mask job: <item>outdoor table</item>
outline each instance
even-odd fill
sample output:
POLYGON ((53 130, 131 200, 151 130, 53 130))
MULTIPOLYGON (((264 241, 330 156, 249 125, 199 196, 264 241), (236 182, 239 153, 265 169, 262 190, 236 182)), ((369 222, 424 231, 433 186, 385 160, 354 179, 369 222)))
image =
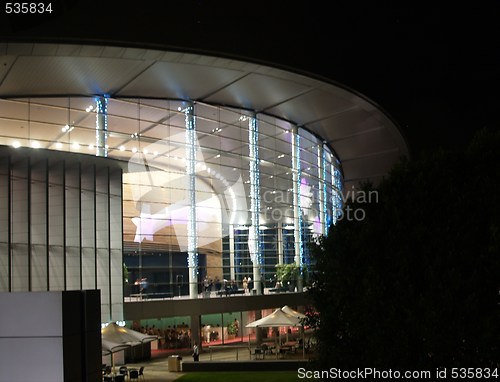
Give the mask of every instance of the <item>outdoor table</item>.
POLYGON ((124 374, 110 373, 111 374, 107 374, 103 375, 103 381, 106 382, 122 382, 125 380, 125 376, 124 374))
POLYGON ((284 347, 288 347, 295 352, 297 348, 297 342, 295 341, 288 341, 283 344, 284 347))
POLYGON ((282 346, 279 348, 279 352, 282 358, 283 356, 284 358, 284 355, 292 350, 292 347, 290 346, 282 346))
POLYGON ((265 354, 267 351, 267 354, 273 354, 273 352, 275 349, 275 343, 264 343, 261 345, 266 345, 267 348, 266 349, 265 354))

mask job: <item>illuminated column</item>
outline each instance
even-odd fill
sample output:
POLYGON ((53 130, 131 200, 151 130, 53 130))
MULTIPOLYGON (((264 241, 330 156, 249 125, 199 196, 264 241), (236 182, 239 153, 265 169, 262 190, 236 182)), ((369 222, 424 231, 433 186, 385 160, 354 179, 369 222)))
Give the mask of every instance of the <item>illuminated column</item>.
POLYGON ((337 209, 337 201, 336 197, 337 193, 336 194, 335 179, 335 168, 332 162, 330 165, 331 182, 332 194, 331 200, 332 206, 332 224, 334 225, 336 224, 339 211, 337 209))
POLYGON ((278 264, 283 264, 283 226, 282 222, 278 222, 277 229, 277 244, 278 260, 278 264))
POLYGON ((196 137, 194 107, 192 103, 184 108, 186 132, 185 138, 186 148, 186 167, 188 203, 189 210, 187 218, 187 237, 189 284, 189 294, 191 299, 198 298, 198 257, 197 248, 196 215, 196 137))
POLYGON ((327 198, 326 185, 326 155, 322 144, 318 144, 318 168, 319 190, 319 214, 321 229, 321 234, 325 235, 327 230, 326 223, 327 198))
POLYGON ((293 192, 294 236, 294 244, 295 262, 299 269, 299 274, 297 282, 297 290, 302 292, 303 284, 302 270, 303 260, 302 218, 302 214, 300 202, 301 171, 300 156, 300 137, 297 126, 294 126, 292 130, 293 135, 292 146, 292 172, 293 192))
POLYGON ((251 210, 251 225, 249 229, 249 237, 248 241, 250 254, 253 264, 253 270, 254 290, 256 290, 256 294, 261 294, 261 249, 260 234, 259 230, 260 226, 259 216, 260 212, 260 177, 259 164, 258 141, 258 126, 255 116, 247 118, 249 119, 249 142, 250 176, 250 188, 251 210))
POLYGON ((108 129, 107 112, 107 108, 108 98, 104 96, 96 97, 96 156, 107 157, 108 151, 107 145, 108 129))
POLYGON ((343 206, 342 192, 343 190, 343 181, 341 173, 339 169, 332 163, 331 168, 332 185, 333 189, 332 196, 332 202, 333 210, 332 221, 335 225, 337 221, 342 212, 343 206))
POLYGON ((235 280, 235 271, 234 250, 234 225, 230 223, 229 228, 229 246, 230 266, 230 280, 235 280))

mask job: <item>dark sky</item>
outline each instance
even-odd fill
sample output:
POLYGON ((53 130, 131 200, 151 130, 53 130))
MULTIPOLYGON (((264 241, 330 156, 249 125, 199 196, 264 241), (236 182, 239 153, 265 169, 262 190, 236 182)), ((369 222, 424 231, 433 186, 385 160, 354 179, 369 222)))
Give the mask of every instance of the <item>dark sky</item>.
POLYGON ((45 17, 14 16, 0 15, 0 34, 5 40, 14 38, 77 41, 103 41, 141 46, 175 48, 234 56, 261 62, 271 63, 335 81, 364 94, 386 110, 400 125, 414 154, 426 148, 439 146, 452 147, 464 145, 476 130, 485 126, 496 128, 500 125, 499 109, 500 105, 500 2, 482 2, 477 7, 471 4, 459 5, 399 2, 311 1, 195 1, 129 2, 60 0, 52 2, 53 14, 45 17))

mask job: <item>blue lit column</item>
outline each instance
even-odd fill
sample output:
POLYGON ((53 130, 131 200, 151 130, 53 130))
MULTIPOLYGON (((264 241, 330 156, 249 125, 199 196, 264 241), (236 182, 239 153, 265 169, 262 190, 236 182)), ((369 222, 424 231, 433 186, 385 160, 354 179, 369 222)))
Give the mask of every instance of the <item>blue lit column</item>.
POLYGON ((334 173, 335 169, 333 163, 331 163, 330 166, 331 182, 332 194, 331 198, 332 208, 332 224, 335 225, 337 221, 338 212, 336 209, 336 189, 334 185, 335 185, 335 177, 334 173))
POLYGON ((194 299, 198 297, 198 262, 197 243, 196 220, 196 137, 194 107, 192 103, 184 108, 186 132, 185 138, 186 148, 186 164, 187 188, 189 212, 187 218, 187 239, 188 261, 189 283, 189 292, 190 298, 194 299))
POLYGON ((343 205, 342 195, 343 187, 343 182, 341 174, 338 168, 332 162, 331 166, 332 188, 333 188, 332 195, 332 206, 333 210, 332 219, 333 224, 336 224, 337 220, 342 213, 343 205))
POLYGON ((278 264, 283 264, 284 260, 283 259, 283 226, 282 222, 278 222, 277 225, 277 244, 278 260, 278 264))
POLYGON ((107 110, 108 98, 104 96, 96 97, 96 156, 107 157, 108 153, 107 141, 108 133, 108 125, 107 110))
POLYGON ((319 214, 321 229, 321 234, 325 235, 327 230, 326 223, 327 198, 326 185, 326 158, 325 151, 322 144, 318 144, 318 168, 319 190, 319 204, 320 214, 319 214))
POLYGON ((260 177, 259 164, 258 141, 258 125, 255 116, 247 118, 249 119, 249 148, 250 170, 250 188, 251 210, 251 225, 249 229, 249 237, 248 241, 250 254, 253 264, 253 270, 254 290, 256 290, 256 294, 261 294, 261 252, 260 231, 259 233, 260 223, 259 217, 260 211, 260 177))
POLYGON ((233 224, 229 224, 229 246, 230 266, 230 280, 235 280, 235 269, 234 248, 234 229, 235 229, 233 224))
POLYGON ((297 290, 302 292, 303 286, 302 268, 303 262, 303 250, 302 227, 302 214, 300 202, 301 169, 300 158, 300 137, 298 127, 294 126, 292 130, 293 135, 292 146, 292 171, 293 193, 293 203, 294 225, 294 244, 295 262, 299 269, 299 276, 297 282, 297 290))

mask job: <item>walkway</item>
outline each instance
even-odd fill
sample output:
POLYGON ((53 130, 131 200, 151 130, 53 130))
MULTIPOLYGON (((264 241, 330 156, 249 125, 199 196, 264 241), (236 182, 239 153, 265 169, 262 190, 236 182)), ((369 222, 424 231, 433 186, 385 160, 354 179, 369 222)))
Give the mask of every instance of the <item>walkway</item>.
MULTIPOLYGON (((151 301, 174 300, 191 300, 191 297, 188 295, 174 295, 170 293, 151 293, 149 294, 146 293, 142 294, 132 294, 124 297, 124 302, 146 302, 151 301)), ((245 293, 243 289, 239 289, 238 292, 229 294, 221 293, 217 291, 213 290, 208 293, 199 293, 197 299, 215 298, 222 298, 229 297, 227 298, 242 296, 256 296, 251 292, 245 293)), ((272 295, 281 294, 298 293, 295 291, 278 291, 273 288, 264 288, 264 295, 272 295)))
MULTIPOLYGON (((185 374, 181 372, 173 372, 168 370, 168 358, 170 354, 166 353, 153 355, 152 359, 148 361, 132 364, 132 363, 125 365, 131 368, 137 368, 144 366, 144 374, 147 382, 166 382, 173 381, 185 374)), ((222 361, 227 362, 239 360, 248 360, 252 359, 248 347, 241 345, 239 346, 232 346, 212 348, 212 350, 205 348, 200 355, 200 361, 222 361)), ((186 349, 179 351, 179 355, 185 360, 192 361, 191 353, 186 349)), ((302 354, 297 354, 289 358, 293 359, 302 359, 302 354)), ((308 356, 306 353, 306 359, 308 356)))

